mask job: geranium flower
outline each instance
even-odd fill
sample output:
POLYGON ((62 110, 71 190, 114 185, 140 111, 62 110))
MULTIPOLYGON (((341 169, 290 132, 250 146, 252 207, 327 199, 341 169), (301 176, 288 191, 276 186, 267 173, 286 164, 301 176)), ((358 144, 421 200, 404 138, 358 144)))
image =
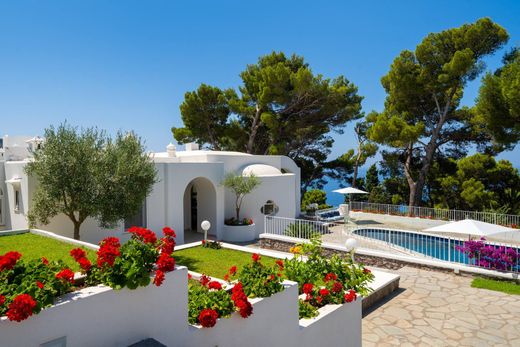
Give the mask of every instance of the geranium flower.
POLYGON ((13 251, 11 251, 6 253, 2 256, 0 256, 0 271, 9 270, 13 269, 17 262, 22 256, 19 252, 13 251))
POLYGON ((208 284, 208 288, 210 289, 217 290, 221 290, 222 288, 222 284, 217 281, 210 281, 208 284))
POLYGON ((216 322, 218 318, 218 314, 215 310, 207 308, 207 309, 202 310, 200 314, 199 313, 198 321, 200 325, 206 328, 207 328, 215 326, 216 322))
POLYGON ((166 272, 173 271, 175 267, 175 259, 169 254, 165 253, 161 253, 156 263, 159 270, 166 272))
POLYGON ((56 278, 64 281, 69 282, 72 284, 74 283, 74 272, 67 268, 66 268, 62 270, 55 275, 56 278))
POLYGON ((174 237, 175 239, 176 235, 176 234, 174 230, 169 227, 168 228, 167 226, 162 229, 163 230, 163 234, 166 236, 174 237))
POLYGON ((277 261, 276 259, 276 263, 281 271, 282 270, 284 269, 284 264, 283 260, 279 259, 277 261))
POLYGON ((313 286, 314 287, 312 283, 305 283, 303 286, 303 293, 307 294, 311 294, 313 290, 313 286))
POLYGON ((157 242, 157 238, 154 232, 146 228, 140 227, 135 227, 135 226, 128 229, 128 232, 132 234, 132 236, 137 238, 148 244, 154 244, 157 242))
POLYGON ((174 239, 166 237, 162 238, 161 239, 161 248, 160 246, 161 253, 172 254, 174 250, 176 243, 174 239))
POLYGON ((78 259, 78 262, 81 268, 86 272, 87 272, 91 269, 92 265, 90 261, 90 260, 85 257, 78 259))
POLYGON ((9 320, 19 322, 26 319, 32 315, 34 309, 37 305, 37 303, 30 295, 26 294, 21 294, 16 296, 13 301, 9 305, 6 314, 9 320))
POLYGON ((349 303, 356 300, 357 296, 355 291, 351 289, 346 292, 348 293, 345 293, 344 298, 347 303, 349 303))
POLYGON ((1 295, 0 296, 0 306, 2 306, 5 302, 5 296, 1 295))
POLYGON ((229 282, 230 278, 229 274, 225 274, 223 278, 226 282, 229 282))
POLYGON ((259 261, 260 261, 261 257, 259 254, 255 253, 253 253, 252 256, 253 263, 254 261, 255 263, 259 261))
POLYGON ((41 260, 44 265, 48 265, 49 263, 50 262, 46 259, 48 258, 42 257, 41 260))
POLYGON ((320 296, 324 297, 329 295, 330 293, 330 292, 327 288, 323 288, 319 290, 319 292, 320 296))
POLYGON ((187 278, 188 276, 188 280, 191 280, 192 278, 192 276, 189 272, 187 278))
POLYGON ((333 283, 331 290, 334 293, 338 293, 342 291, 343 290, 343 286, 342 283, 336 281, 336 282, 333 283))
POLYGON ((206 274, 202 274, 202 275, 199 280, 200 284, 205 287, 211 280, 211 278, 210 277, 205 275, 206 274))
POLYGON ((85 258, 87 254, 86 253, 83 249, 79 248, 75 248, 77 249, 73 249, 70 251, 70 255, 76 260, 74 261, 79 261, 79 259, 84 258, 85 258))
POLYGON ((237 271, 237 266, 233 265, 229 270, 229 274, 231 275, 235 275, 237 271))
POLYGON ((332 281, 338 280, 337 279, 337 275, 333 273, 328 273, 325 277, 325 282, 332 281))
POLYGON ((364 274, 370 274, 371 272, 372 271, 366 268, 364 268, 363 271, 364 274))
POLYGON ((42 282, 38 281, 37 280, 36 285, 39 287, 37 288, 43 289, 44 288, 44 284, 42 282))
POLYGON ((161 286, 165 278, 165 275, 163 271, 159 270, 157 270, 155 274, 155 276, 153 282, 157 287, 161 286))

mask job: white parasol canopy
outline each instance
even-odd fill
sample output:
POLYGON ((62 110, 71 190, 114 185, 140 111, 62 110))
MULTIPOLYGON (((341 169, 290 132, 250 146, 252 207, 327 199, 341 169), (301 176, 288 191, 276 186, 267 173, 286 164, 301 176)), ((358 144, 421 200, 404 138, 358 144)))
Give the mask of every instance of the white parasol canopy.
POLYGON ((470 219, 466 219, 460 221, 452 222, 438 226, 425 229, 422 231, 429 232, 443 232, 447 233, 468 235, 479 236, 487 236, 511 232, 515 229, 513 229, 498 225, 483 222, 470 219))
POLYGON ((343 194, 368 194, 368 192, 364 191, 351 187, 347 187, 345 188, 344 188, 333 190, 333 192, 343 194))

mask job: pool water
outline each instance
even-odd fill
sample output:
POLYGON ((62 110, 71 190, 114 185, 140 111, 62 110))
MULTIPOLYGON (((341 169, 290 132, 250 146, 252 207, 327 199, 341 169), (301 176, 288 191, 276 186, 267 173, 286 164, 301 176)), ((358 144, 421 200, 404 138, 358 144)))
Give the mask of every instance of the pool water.
POLYGON ((378 240, 387 242, 394 245, 441 260, 467 264, 473 263, 464 253, 456 249, 457 246, 462 246, 465 241, 449 239, 444 237, 392 230, 363 228, 355 230, 354 234, 378 240))

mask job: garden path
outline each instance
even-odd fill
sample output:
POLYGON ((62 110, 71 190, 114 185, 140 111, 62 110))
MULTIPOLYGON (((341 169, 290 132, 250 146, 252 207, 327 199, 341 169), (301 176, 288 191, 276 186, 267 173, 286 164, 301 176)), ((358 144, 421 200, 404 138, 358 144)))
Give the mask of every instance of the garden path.
POLYGON ((434 271, 429 271, 411 267, 404 267, 396 271, 401 277, 400 289, 393 295, 367 313, 363 319, 363 347, 380 346, 473 346, 520 346, 520 297, 498 292, 470 287, 472 278, 434 271))

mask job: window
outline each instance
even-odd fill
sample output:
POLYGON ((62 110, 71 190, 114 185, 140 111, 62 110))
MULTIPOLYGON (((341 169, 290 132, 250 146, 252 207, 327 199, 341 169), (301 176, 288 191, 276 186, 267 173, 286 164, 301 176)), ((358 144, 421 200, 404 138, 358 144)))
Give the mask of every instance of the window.
POLYGON ((141 208, 138 212, 138 213, 131 217, 127 218, 125 218, 124 225, 125 230, 126 230, 133 226, 144 227, 148 226, 147 225, 146 208, 146 200, 145 202, 141 208))
POLYGON ((279 209, 277 205, 271 200, 269 200, 262 206, 261 211, 261 213, 265 215, 273 215, 277 213, 279 209))
POLYGON ((20 212, 20 204, 21 200, 20 193, 19 189, 15 189, 14 192, 14 200, 15 198, 14 205, 14 211, 16 212, 20 212))

